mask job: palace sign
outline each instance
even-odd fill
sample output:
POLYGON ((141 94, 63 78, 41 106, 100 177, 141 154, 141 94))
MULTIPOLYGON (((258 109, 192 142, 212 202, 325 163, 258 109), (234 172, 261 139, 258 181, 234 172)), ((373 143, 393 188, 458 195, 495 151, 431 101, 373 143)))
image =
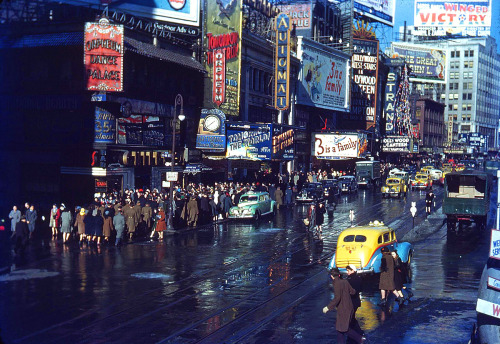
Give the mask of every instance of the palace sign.
POLYGON ((276 18, 276 44, 275 63, 276 67, 275 72, 275 108, 278 110, 286 110, 289 106, 289 79, 290 69, 289 65, 290 61, 290 22, 289 17, 283 13, 276 18))
POLYGON ((84 37, 84 61, 86 77, 87 90, 98 91, 119 92, 123 91, 123 66, 124 30, 122 25, 111 25, 107 19, 102 19, 97 23, 86 23, 84 37))

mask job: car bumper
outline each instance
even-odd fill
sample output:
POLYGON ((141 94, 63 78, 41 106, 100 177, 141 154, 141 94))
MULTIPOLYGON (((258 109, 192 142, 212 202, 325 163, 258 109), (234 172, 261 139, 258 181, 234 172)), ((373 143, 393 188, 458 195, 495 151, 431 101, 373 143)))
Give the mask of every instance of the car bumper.
POLYGON ((233 215, 229 214, 229 218, 232 219, 250 219, 254 218, 255 215, 251 214, 239 215, 233 215))
POLYGON ((424 189, 428 187, 428 185, 426 184, 415 184, 417 185, 413 185, 411 186, 415 189, 424 189))

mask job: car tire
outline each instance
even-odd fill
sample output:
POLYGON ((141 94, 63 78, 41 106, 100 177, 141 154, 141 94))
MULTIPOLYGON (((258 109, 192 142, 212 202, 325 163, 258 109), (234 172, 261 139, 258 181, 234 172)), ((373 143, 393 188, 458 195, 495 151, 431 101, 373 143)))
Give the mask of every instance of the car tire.
POLYGON ((259 211, 256 211, 255 216, 254 214, 254 219, 257 223, 261 218, 261 215, 259 211))
POLYGON ((272 210, 272 213, 273 217, 276 216, 277 210, 275 205, 272 210))
POLYGON ((411 251, 408 257, 408 260, 406 264, 407 279, 407 283, 411 283, 412 281, 413 275, 411 265, 412 255, 411 251))

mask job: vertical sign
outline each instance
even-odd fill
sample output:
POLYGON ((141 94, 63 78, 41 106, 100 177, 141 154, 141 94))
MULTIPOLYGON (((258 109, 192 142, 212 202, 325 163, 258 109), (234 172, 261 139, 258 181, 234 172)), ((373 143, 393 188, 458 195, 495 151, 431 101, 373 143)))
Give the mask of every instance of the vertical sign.
POLYGON ((95 108, 94 137, 94 142, 99 143, 115 143, 116 139, 116 120, 112 114, 101 108, 97 107, 95 108))
POLYGON ((217 108, 223 112, 228 116, 239 116, 241 61, 241 27, 242 21, 241 0, 233 1, 205 1, 206 10, 205 13, 204 32, 206 32, 204 43, 206 53, 205 66, 207 73, 207 77, 212 79, 204 83, 204 94, 203 107, 208 109, 213 108, 217 108))
POLYGON ((86 74, 86 78, 87 90, 98 91, 119 92, 123 91, 123 65, 124 33, 123 25, 111 25, 107 19, 103 18, 97 23, 86 23, 84 37, 84 62, 86 74))
POLYGON ((202 109, 201 112, 196 141, 196 148, 208 152, 223 152, 226 148, 226 135, 225 122, 226 118, 224 113, 217 109, 202 109))
POLYGON ((396 95, 399 82, 398 77, 398 68, 404 64, 404 60, 399 58, 400 59, 388 59, 387 64, 389 68, 385 90, 385 97, 383 103, 384 117, 386 121, 386 135, 393 135, 396 133, 395 128, 396 123, 395 106, 396 95))
POLYGON ((290 22, 289 18, 286 14, 282 13, 278 15, 276 22, 276 37, 275 84, 275 108, 278 110, 286 110, 289 106, 289 77, 290 69, 289 65, 290 61, 290 22))
POLYGON ((379 41, 377 40, 353 39, 354 51, 352 57, 352 74, 353 80, 351 88, 351 110, 350 119, 366 123, 366 130, 375 127, 376 119, 377 89, 378 67, 379 41))

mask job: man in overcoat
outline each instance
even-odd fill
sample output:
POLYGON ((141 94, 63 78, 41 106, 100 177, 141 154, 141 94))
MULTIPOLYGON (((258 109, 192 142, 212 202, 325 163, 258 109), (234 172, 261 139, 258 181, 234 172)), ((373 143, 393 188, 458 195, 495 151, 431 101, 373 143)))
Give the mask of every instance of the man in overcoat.
POLYGON ((326 313, 331 310, 337 308, 336 326, 337 334, 337 343, 346 343, 345 335, 347 335, 357 343, 363 343, 364 339, 360 334, 353 330, 350 326, 354 314, 354 310, 351 298, 356 292, 351 286, 347 280, 343 280, 339 271, 336 267, 330 270, 330 276, 333 282, 334 292, 334 298, 327 306, 323 308, 323 313, 326 313))
POLYGON ((388 248, 383 246, 381 249, 382 254, 381 263, 381 270, 379 284, 379 288, 381 292, 381 305, 385 306, 387 299, 391 292, 395 289, 394 280, 394 260, 388 248))

